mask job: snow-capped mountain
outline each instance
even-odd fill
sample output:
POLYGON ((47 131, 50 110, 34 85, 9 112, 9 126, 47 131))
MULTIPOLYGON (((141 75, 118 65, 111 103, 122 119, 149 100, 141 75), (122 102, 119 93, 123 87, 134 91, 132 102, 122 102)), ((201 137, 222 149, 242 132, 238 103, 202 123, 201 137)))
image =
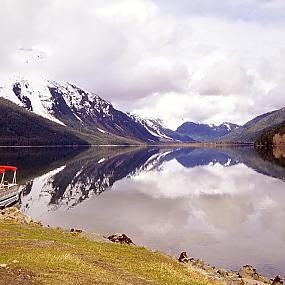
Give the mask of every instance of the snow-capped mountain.
POLYGON ((240 127, 236 124, 225 122, 219 125, 211 124, 202 124, 191 122, 185 122, 179 127, 178 127, 176 131, 182 134, 190 136, 192 138, 197 141, 208 141, 219 138, 229 133, 233 130, 240 127))
POLYGON ((175 142, 179 141, 186 142, 193 142, 194 140, 190 137, 187 135, 181 134, 166 127, 161 119, 157 118, 143 118, 136 114, 128 114, 130 118, 131 118, 138 123, 148 130, 149 133, 158 138, 162 141, 168 142, 170 141, 175 142))
POLYGON ((111 104, 93 93, 88 92, 70 83, 60 82, 46 79, 40 76, 11 76, 7 78, 0 78, 0 96, 13 102, 36 114, 62 125, 65 125, 81 131, 95 134, 99 132, 107 134, 111 134, 150 142, 158 141, 158 138, 150 133, 141 125, 124 113, 115 109, 111 104))
POLYGON ((154 119, 155 118, 141 118, 139 115, 133 114, 128 113, 129 117, 133 119, 137 122, 144 126, 151 134, 155 136, 160 138, 164 138, 169 140, 173 140, 173 139, 165 134, 165 130, 167 129, 164 125, 162 120, 158 118, 154 119))

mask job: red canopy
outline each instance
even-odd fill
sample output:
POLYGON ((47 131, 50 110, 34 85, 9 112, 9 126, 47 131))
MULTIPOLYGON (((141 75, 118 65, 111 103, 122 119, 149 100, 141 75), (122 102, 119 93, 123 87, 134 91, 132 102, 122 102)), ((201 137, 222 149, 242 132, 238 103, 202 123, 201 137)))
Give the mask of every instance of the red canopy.
POLYGON ((7 170, 15 172, 17 169, 17 167, 11 166, 6 166, 0 165, 0 173, 4 173, 6 169, 7 170))

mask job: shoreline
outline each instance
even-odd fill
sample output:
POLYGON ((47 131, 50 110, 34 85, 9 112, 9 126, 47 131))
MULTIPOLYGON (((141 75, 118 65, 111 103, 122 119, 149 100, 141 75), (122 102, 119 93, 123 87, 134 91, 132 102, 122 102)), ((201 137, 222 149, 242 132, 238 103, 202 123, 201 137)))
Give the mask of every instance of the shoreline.
MULTIPOLYGON (((216 284, 241 285, 264 285, 268 284, 279 285, 283 284, 281 277, 277 276, 271 280, 258 273, 254 267, 250 265, 246 265, 241 268, 239 272, 235 272, 213 266, 200 259, 195 259, 187 256, 187 252, 182 252, 178 258, 176 259, 165 254, 142 247, 150 253, 158 253, 163 255, 168 258, 172 259, 173 263, 178 263, 187 269, 191 273, 200 275, 207 280, 207 284, 213 283, 216 284)), ((65 235, 69 235, 85 239, 89 242, 91 241, 99 243, 114 244, 118 244, 130 247, 134 247, 138 249, 143 248, 140 246, 136 246, 129 237, 123 234, 116 234, 106 237, 97 233, 88 233, 78 229, 65 230, 61 228, 52 228, 43 226, 40 222, 35 222, 29 217, 21 213, 20 210, 15 207, 1 209, 0 222, 8 221, 14 224, 15 223, 21 227, 25 228, 25 225, 29 225, 39 227, 44 230, 55 231, 61 231, 63 236, 65 235)), ((9 267, 8 264, 2 263, 4 261, 0 260, 0 269, 3 268, 9 267)), ((0 233, 0 239, 1 237, 1 231, 0 233)))
POLYGON ((127 144, 98 144, 66 145, 0 145, 0 148, 65 148, 63 147, 70 148, 80 148, 103 147, 147 147, 145 148, 152 147, 237 147, 254 146, 254 143, 249 143, 243 142, 245 143, 239 142, 241 143, 229 142, 199 142, 185 143, 181 142, 173 143, 166 143, 162 142, 160 143, 154 143, 156 144, 149 143, 127 144))

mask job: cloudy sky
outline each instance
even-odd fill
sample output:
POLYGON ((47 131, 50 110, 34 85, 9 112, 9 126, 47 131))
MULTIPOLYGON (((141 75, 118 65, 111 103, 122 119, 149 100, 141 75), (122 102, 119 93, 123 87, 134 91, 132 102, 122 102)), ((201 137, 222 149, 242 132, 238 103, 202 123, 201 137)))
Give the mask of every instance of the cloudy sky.
POLYGON ((285 86, 285 0, 177 0, 0 0, 0 58, 1 72, 6 74, 31 72, 42 73, 50 78, 72 82, 109 100, 118 108, 147 116, 164 118, 166 124, 173 128, 177 127, 182 121, 189 120, 203 122, 215 122, 228 121, 243 123, 258 114, 285 106, 284 94, 285 86), (32 48, 38 51, 44 57, 36 63, 27 65, 21 54, 32 48))

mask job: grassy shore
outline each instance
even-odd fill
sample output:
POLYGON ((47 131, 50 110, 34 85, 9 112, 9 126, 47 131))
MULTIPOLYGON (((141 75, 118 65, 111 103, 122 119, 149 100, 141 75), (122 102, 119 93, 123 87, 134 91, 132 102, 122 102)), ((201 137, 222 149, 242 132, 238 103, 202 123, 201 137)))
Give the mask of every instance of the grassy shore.
POLYGON ((142 247, 116 244, 99 240, 95 241, 81 235, 58 229, 45 228, 34 223, 23 223, 13 220, 0 220, 0 284, 85 284, 155 284, 159 285, 200 284, 215 284, 203 275, 188 269, 174 259, 161 253, 150 251, 142 247))

